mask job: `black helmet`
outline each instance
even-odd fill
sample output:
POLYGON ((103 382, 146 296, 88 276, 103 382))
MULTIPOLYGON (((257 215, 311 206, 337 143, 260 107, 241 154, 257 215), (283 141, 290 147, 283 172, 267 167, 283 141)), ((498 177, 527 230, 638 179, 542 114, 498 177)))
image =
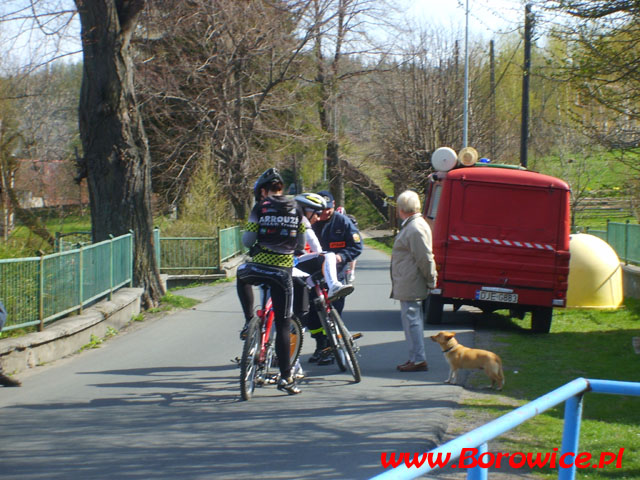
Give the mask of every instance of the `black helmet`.
POLYGON ((254 196, 257 202, 260 200, 260 189, 264 188, 273 183, 278 182, 284 184, 283 179, 279 172, 276 168, 270 168, 263 172, 254 185, 254 196))
POLYGON ((303 208, 308 210, 312 210, 316 212, 320 212, 327 208, 327 203, 325 199, 321 195, 314 193, 303 193, 295 196, 295 201, 303 208))

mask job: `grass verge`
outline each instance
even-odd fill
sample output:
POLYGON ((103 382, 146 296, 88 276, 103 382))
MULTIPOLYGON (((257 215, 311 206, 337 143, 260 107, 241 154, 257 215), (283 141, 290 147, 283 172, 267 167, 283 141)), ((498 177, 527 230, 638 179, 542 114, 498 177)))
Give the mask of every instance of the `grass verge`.
POLYGON ((191 308, 199 303, 201 301, 190 298, 174 294, 168 291, 161 299, 159 307, 147 310, 148 313, 155 313, 169 311, 173 309, 187 309, 191 308))
MULTIPOLYGON (((476 347, 493 350, 502 357, 506 379, 505 389, 499 394, 477 389, 488 384, 483 372, 472 372, 467 379, 467 387, 456 421, 464 427, 461 433, 471 430, 579 377, 640 382, 639 356, 633 351, 632 338, 640 335, 640 301, 629 298, 619 310, 559 309, 555 311, 551 331, 548 335, 534 335, 528 329, 528 321, 515 320, 498 314, 492 315, 477 328, 476 347)), ((602 452, 618 452, 620 448, 625 448, 621 468, 611 465, 601 469, 578 469, 576 478, 585 478, 599 480, 640 478, 640 457, 636 454, 640 449, 640 397, 587 393, 584 399, 579 451, 588 452, 597 460, 602 452)), ((564 410, 564 403, 540 414, 490 443, 489 450, 493 452, 550 452, 561 446, 564 410)), ((557 471, 546 467, 531 472, 541 479, 557 478, 557 471)))
POLYGON ((364 244, 370 247, 384 252, 391 255, 392 251, 393 243, 395 237, 391 236, 387 236, 389 237, 364 238, 364 244))

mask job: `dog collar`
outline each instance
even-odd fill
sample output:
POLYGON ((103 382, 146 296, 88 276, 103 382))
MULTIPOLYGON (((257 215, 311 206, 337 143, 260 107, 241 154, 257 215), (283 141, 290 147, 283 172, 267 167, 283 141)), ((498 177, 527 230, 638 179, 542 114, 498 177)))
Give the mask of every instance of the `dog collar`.
POLYGON ((456 347, 456 345, 453 346, 448 348, 449 349, 443 350, 443 353, 446 353, 450 351, 456 347))

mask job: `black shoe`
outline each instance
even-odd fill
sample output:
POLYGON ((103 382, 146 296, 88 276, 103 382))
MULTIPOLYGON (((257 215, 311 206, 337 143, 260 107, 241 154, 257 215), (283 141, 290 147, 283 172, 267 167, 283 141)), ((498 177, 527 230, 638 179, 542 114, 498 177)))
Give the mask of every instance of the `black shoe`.
POLYGON ((322 357, 322 350, 320 349, 316 349, 313 354, 312 354, 308 360, 309 363, 318 363, 318 362, 322 357))
POLYGON ((281 378, 278 383, 277 390, 286 391, 289 395, 293 395, 301 393, 301 390, 297 386, 291 376, 287 379, 281 378))
POLYGON ((330 352, 324 352, 321 354, 321 358, 319 359, 317 363, 322 366, 325 365, 329 365, 334 363, 335 361, 335 357, 333 351, 328 351, 330 352))
POLYGON ((242 329, 240 333, 240 340, 246 340, 249 326, 249 322, 246 322, 242 329))
POLYGON ((0 385, 2 385, 6 387, 18 387, 22 385, 20 381, 16 379, 11 378, 3 374, 0 374, 0 385))

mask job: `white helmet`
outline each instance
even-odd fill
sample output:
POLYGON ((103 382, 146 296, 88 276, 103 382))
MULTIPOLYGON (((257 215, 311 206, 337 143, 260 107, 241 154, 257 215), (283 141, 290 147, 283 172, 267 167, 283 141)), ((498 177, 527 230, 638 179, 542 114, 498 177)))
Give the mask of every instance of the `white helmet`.
POLYGON ((303 208, 307 210, 312 210, 316 212, 320 212, 327 208, 327 203, 323 196, 315 193, 302 193, 294 197, 296 202, 303 208))

